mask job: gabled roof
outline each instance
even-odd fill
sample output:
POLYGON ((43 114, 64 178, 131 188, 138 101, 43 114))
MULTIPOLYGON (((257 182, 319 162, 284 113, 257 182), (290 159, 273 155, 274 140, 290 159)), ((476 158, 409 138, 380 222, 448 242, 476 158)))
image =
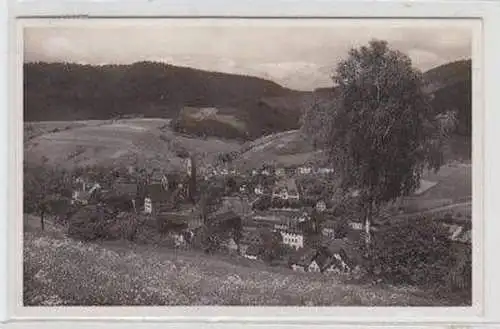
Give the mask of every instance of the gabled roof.
POLYGON ((345 257, 344 261, 348 264, 352 265, 354 263, 358 264, 362 262, 362 256, 355 248, 355 247, 348 242, 340 239, 335 239, 337 240, 330 241, 323 245, 323 250, 330 256, 337 254, 344 258, 345 257))

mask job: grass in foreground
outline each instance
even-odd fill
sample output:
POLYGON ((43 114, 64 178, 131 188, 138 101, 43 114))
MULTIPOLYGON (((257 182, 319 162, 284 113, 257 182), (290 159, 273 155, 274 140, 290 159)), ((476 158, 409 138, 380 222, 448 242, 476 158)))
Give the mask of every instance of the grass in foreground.
POLYGON ((296 273, 284 268, 276 269, 246 260, 236 262, 222 256, 211 256, 192 251, 176 251, 119 242, 96 244, 78 242, 58 234, 28 230, 24 236, 24 306, 39 305, 78 305, 82 306, 99 305, 250 305, 269 306, 273 305, 316 306, 446 306, 445 300, 427 296, 423 291, 407 288, 397 288, 390 286, 376 286, 368 284, 345 284, 339 278, 305 273, 296 273))

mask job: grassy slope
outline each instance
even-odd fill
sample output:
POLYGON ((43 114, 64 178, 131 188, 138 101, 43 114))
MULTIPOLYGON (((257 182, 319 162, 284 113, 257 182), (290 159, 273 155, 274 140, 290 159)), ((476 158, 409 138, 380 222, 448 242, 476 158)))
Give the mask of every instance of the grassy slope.
POLYGON ((41 233, 35 224, 26 226, 24 237, 24 305, 290 305, 391 306, 413 305, 417 306, 444 305, 445 301, 429 296, 426 292, 408 288, 343 283, 339 278, 303 273, 296 273, 284 268, 269 268, 258 262, 226 256, 209 256, 192 251, 177 251, 170 249, 136 245, 118 241, 99 244, 84 243, 65 238, 63 234, 49 224, 46 233, 41 233))
MULTIPOLYGON (((402 205, 404 212, 411 212, 423 211, 462 202, 469 201, 472 194, 472 167, 468 164, 451 164, 443 167, 436 173, 431 172, 424 175, 424 179, 438 183, 434 186, 419 196, 410 197, 405 199, 402 205)), ((461 210, 470 215, 470 205, 461 210)))
MULTIPOLYGON (((181 166, 181 161, 176 152, 181 149, 203 155, 208 162, 219 153, 238 150, 240 146, 237 142, 214 138, 209 138, 205 140, 183 136, 174 133, 169 127, 167 119, 126 119, 115 122, 103 120, 99 121, 51 122, 29 123, 24 126, 31 127, 31 133, 34 137, 25 144, 25 158, 29 161, 35 161, 44 156, 48 158, 50 162, 70 166, 89 164, 131 164, 137 159, 148 163, 151 167, 158 163, 155 159, 163 162, 161 166, 175 168, 181 166), (57 127, 58 131, 54 131, 57 127)), ((29 134, 27 128, 25 128, 25 135, 29 134)))

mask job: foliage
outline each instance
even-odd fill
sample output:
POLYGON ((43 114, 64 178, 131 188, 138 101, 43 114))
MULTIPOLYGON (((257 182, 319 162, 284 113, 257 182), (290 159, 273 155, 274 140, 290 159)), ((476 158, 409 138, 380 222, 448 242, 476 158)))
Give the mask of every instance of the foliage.
POLYGON ((255 203, 253 203, 252 207, 254 210, 258 210, 263 211, 268 209, 271 208, 272 204, 272 200, 270 196, 268 195, 263 195, 259 197, 255 203))
POLYGON ((274 268, 248 260, 225 257, 221 255, 204 255, 194 251, 173 251, 167 248, 145 245, 128 246, 125 242, 100 244, 78 242, 72 239, 50 237, 36 232, 24 232, 23 301, 25 306, 91 306, 102 305, 131 306, 242 305, 289 306, 455 306, 464 304, 437 297, 430 291, 419 289, 411 291, 392 286, 380 287, 340 282, 336 277, 312 276, 292 272, 286 269, 274 268))
POLYGON ((278 232, 273 232, 262 230, 260 236, 261 234, 262 241, 260 256, 264 261, 269 263, 279 259, 283 259, 289 250, 282 242, 282 235, 278 232))
POLYGON ((88 205, 81 208, 69 218, 68 235, 83 241, 106 240, 112 240, 123 239, 134 240, 136 234, 141 223, 140 216, 129 213, 122 213, 104 205, 88 205))
POLYGON ((216 212, 220 208, 222 204, 222 198, 225 193, 225 184, 224 180, 218 179, 211 179, 207 181, 203 181, 201 187, 200 185, 201 194, 200 198, 198 202, 198 206, 204 223, 208 223, 208 221, 212 214, 216 212))
MULTIPOLYGON (((337 84, 338 97, 335 108, 329 108, 325 122, 327 130, 325 143, 327 150, 341 177, 343 189, 358 190, 365 207, 365 223, 367 231, 373 216, 382 204, 413 192, 418 187, 424 169, 429 168, 437 170, 442 164, 442 147, 449 130, 442 122, 448 122, 446 115, 437 117, 429 104, 430 100, 423 90, 422 74, 413 67, 409 57, 398 51, 390 49, 385 41, 372 40, 369 44, 358 49, 351 49, 348 58, 339 63, 334 79, 337 84)), ((370 238, 367 234, 367 244, 370 238)))
POLYGON ((53 214, 57 215, 65 211, 63 206, 68 204, 67 200, 71 197, 71 177, 69 173, 61 168, 44 165, 35 165, 24 163, 23 196, 23 210, 27 213, 34 213, 40 216, 42 227, 44 229, 44 219, 45 215, 53 214))
MULTIPOLYGON (((467 256, 456 252, 445 228, 439 223, 431 219, 419 218, 411 221, 407 221, 400 225, 389 226, 382 231, 375 234, 369 262, 370 266, 377 276, 381 277, 385 282, 399 284, 445 286, 454 282, 449 278, 454 277, 456 282, 466 282, 466 272, 471 270, 470 256, 467 262, 467 256)), ((461 288, 467 288, 464 283, 461 288)))

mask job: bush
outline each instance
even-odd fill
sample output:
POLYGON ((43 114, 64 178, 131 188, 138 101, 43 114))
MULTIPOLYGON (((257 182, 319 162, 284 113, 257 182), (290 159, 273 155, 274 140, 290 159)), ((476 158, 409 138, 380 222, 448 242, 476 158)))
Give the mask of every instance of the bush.
POLYGON ((270 208, 272 204, 271 203, 271 198, 268 196, 261 196, 253 205, 253 209, 262 211, 266 210, 270 208))
POLYGON ((135 236, 140 225, 140 222, 135 214, 121 213, 121 214, 107 207, 99 205, 89 205, 81 208, 69 218, 68 235, 83 241, 104 240, 116 240, 123 239, 134 240, 135 236))
POLYGON ((447 276, 455 257, 451 247, 451 242, 448 238, 446 229, 441 225, 431 220, 421 219, 416 219, 400 225, 393 225, 375 235, 373 241, 369 263, 372 273, 381 277, 386 283, 424 285, 436 284, 442 286, 447 280, 447 276))

